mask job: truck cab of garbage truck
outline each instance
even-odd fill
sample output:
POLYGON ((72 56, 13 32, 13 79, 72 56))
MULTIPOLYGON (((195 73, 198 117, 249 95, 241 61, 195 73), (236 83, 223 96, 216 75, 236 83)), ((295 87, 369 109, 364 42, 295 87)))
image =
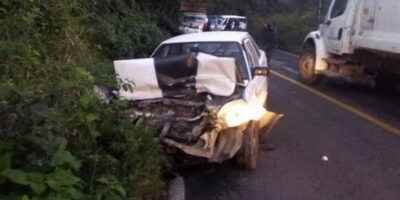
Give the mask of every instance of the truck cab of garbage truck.
POLYGON ((328 52, 333 54, 337 54, 341 55, 345 53, 351 53, 352 50, 349 45, 351 37, 351 33, 352 25, 354 17, 354 10, 357 0, 332 0, 327 14, 324 20, 320 25, 319 30, 324 43, 328 52))

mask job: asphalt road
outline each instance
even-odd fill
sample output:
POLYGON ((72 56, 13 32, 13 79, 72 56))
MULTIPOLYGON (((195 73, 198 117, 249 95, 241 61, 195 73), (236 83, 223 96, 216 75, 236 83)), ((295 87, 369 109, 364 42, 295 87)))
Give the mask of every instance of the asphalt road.
POLYGON ((255 171, 246 171, 238 168, 232 163, 228 162, 221 165, 213 165, 199 166, 183 172, 186 183, 186 196, 188 200, 234 200, 238 199, 259 200, 347 200, 400 200, 400 136, 396 132, 400 127, 400 94, 383 94, 363 86, 356 86, 335 81, 325 81, 312 89, 330 97, 336 101, 335 103, 294 83, 297 78, 296 57, 289 54, 277 51, 273 54, 272 67, 276 73, 271 76, 270 84, 269 107, 273 111, 285 114, 285 118, 274 128, 271 136, 263 141, 258 167, 255 171))

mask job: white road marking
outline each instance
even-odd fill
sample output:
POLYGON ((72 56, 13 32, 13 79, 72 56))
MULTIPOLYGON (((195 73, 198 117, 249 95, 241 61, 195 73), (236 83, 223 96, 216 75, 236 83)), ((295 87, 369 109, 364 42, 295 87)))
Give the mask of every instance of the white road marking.
POLYGON ((277 67, 277 68, 281 68, 286 71, 295 75, 299 75, 299 72, 294 69, 290 68, 291 67, 286 67, 284 62, 283 62, 272 60, 271 63, 271 65, 277 67))
POLYGON ((299 56, 299 55, 286 51, 279 49, 274 50, 276 51, 283 54, 294 57, 298 58, 299 56))
POLYGON ((281 66, 282 69, 286 70, 286 71, 296 75, 299 75, 299 72, 289 67, 281 66))

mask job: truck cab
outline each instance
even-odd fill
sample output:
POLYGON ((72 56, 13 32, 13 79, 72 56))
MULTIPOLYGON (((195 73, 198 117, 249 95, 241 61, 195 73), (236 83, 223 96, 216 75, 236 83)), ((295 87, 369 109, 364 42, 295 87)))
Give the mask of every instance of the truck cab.
POLYGON ((358 82, 365 83, 376 86, 378 78, 384 76, 387 81, 389 77, 399 77, 400 73, 400 67, 396 66, 400 59, 400 1, 396 0, 332 0, 327 13, 318 30, 312 32, 305 38, 303 52, 299 60, 299 69, 302 80, 306 83, 312 84, 317 82, 323 77, 328 77, 341 78, 350 82, 358 82))
POLYGON ((321 24, 319 29, 323 37, 322 38, 327 47, 327 51, 333 53, 337 54, 341 54, 345 52, 343 48, 345 42, 349 40, 349 35, 351 28, 351 22, 350 17, 351 13, 350 8, 348 9, 346 8, 350 7, 349 0, 334 0, 330 7, 327 15, 323 23, 321 24))

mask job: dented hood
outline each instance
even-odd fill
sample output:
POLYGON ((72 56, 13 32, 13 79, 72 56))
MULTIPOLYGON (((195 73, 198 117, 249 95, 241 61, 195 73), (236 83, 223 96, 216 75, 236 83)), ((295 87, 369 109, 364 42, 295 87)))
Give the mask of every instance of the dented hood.
POLYGON ((182 90, 190 88, 197 93, 202 93, 204 92, 219 96, 230 96, 234 93, 236 86, 236 67, 234 58, 225 58, 217 57, 207 54, 200 53, 164 58, 150 58, 142 59, 120 60, 114 61, 114 66, 120 88, 119 94, 120 98, 127 100, 140 100, 160 98, 172 93, 178 93, 182 90))

